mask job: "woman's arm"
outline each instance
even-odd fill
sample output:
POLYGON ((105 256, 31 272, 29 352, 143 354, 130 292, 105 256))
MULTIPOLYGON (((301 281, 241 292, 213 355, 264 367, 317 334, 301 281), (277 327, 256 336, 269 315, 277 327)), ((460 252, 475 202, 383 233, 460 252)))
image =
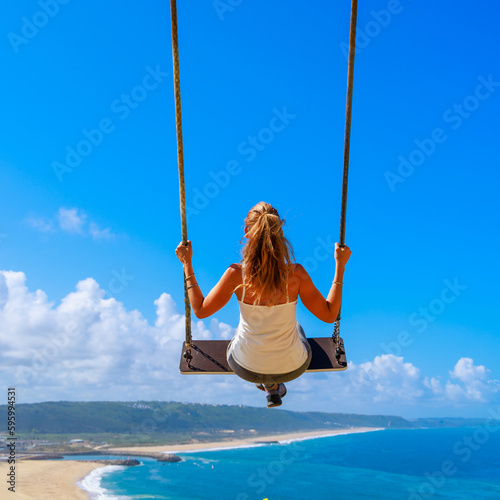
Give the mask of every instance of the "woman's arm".
POLYGON ((192 262, 192 246, 189 240, 186 247, 181 242, 176 250, 176 254, 183 265, 185 278, 187 278, 187 282, 189 298, 193 311, 197 318, 202 319, 212 315, 226 305, 229 301, 235 288, 238 286, 237 279, 241 275, 236 268, 237 266, 233 265, 228 268, 219 281, 205 298, 196 280, 194 273, 192 262))
POLYGON ((302 301, 306 308, 313 314, 321 320, 328 323, 333 323, 337 318, 340 309, 342 298, 342 286, 345 266, 351 254, 350 250, 347 246, 341 247, 337 243, 335 249, 336 270, 333 282, 326 300, 321 293, 315 286, 306 270, 302 266, 298 265, 297 270, 300 280, 300 285, 299 294, 302 301))

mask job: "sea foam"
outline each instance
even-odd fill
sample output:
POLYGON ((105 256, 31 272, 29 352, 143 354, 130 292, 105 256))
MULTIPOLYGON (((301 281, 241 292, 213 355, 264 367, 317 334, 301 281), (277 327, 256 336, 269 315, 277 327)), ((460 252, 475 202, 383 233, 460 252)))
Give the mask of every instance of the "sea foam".
POLYGON ((104 476, 118 470, 127 468, 123 466, 105 466, 92 471, 79 482, 78 481, 78 486, 87 492, 92 500, 129 500, 131 497, 123 496, 117 496, 112 494, 101 486, 101 481, 104 476))

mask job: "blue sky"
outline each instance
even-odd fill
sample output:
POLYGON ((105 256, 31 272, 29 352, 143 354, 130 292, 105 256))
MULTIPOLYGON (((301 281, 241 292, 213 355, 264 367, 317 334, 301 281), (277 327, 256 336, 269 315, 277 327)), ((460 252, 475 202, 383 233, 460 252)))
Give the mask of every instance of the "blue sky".
MULTIPOLYGON (((0 20, 0 54, 4 64, 0 128, 0 269, 11 273, 3 281, 0 357, 9 383, 18 384, 26 402, 51 399, 165 399, 261 405, 260 396, 233 378, 182 378, 176 371, 182 320, 182 270, 173 251, 180 238, 180 227, 169 13, 168 2, 62 2, 25 0, 6 6, 0 20), (79 336, 53 354, 43 351, 59 330, 47 326, 54 320, 64 331, 64 305, 73 301, 74 311, 94 311, 78 326, 79 336), (22 378, 22 367, 32 369, 42 350, 44 377, 22 378), (121 337, 104 320, 103 309, 116 311, 121 337), (110 389, 106 381, 112 375, 127 381, 110 389), (130 365, 136 363, 145 379, 134 378, 130 365), (113 357, 104 352, 117 342, 121 348, 113 357)), ((500 111, 498 5, 491 1, 450 6, 391 0, 359 5, 346 242, 354 253, 346 271, 342 329, 352 374, 307 375, 291 386, 287 408, 370 413, 391 412, 403 415, 484 415, 498 401, 500 336, 496 322, 498 291, 498 118, 500 111), (328 393, 319 407, 311 384, 328 393)), ((349 3, 250 2, 178 4, 187 200, 190 211, 188 231, 195 252, 194 267, 205 294, 231 262, 238 261, 243 220, 249 208, 262 199, 274 204, 285 218, 297 261, 305 264, 318 287, 326 294, 335 270, 330 246, 338 239, 349 18, 349 3)), ((235 299, 211 321, 198 325, 200 336, 228 336, 239 320, 235 299)), ((298 316, 308 335, 325 336, 332 331, 300 307, 298 316)))

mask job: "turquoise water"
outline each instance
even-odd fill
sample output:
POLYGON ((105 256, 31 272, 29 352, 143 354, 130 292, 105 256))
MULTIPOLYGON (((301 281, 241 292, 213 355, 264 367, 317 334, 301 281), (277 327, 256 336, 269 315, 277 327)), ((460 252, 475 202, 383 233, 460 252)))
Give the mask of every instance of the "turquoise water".
POLYGON ((269 445, 259 447, 179 454, 185 461, 173 464, 160 463, 150 459, 140 459, 144 464, 138 467, 103 469, 86 485, 101 500, 114 498, 188 500, 242 500, 363 499, 400 499, 417 500, 430 498, 441 499, 500 499, 500 433, 498 429, 474 428, 453 429, 388 430, 269 445))

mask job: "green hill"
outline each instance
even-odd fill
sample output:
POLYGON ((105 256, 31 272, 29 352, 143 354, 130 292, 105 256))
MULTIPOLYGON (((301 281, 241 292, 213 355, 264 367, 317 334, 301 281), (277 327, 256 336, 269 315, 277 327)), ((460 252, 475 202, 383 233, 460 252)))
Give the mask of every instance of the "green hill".
MULTIPOLYGON (((303 430, 334 429, 353 427, 376 427, 409 428, 415 425, 400 417, 394 416, 375 416, 337 413, 279 411, 262 408, 239 406, 179 403, 173 402, 47 402, 32 404, 20 404, 16 406, 17 432, 21 434, 131 434, 151 434, 166 433, 170 434, 213 433, 232 431, 239 432, 252 430, 259 432, 289 432, 303 430)), ((0 421, 7 422, 6 413, 7 409, 4 404, 0 409, 0 421)))

